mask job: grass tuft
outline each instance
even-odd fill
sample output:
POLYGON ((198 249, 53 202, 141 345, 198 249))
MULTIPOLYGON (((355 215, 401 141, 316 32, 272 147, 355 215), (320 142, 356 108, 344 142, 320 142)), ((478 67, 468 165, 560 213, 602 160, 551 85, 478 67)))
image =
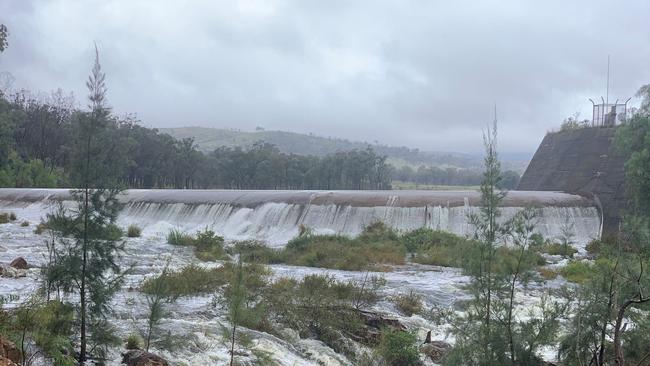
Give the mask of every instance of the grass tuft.
POLYGON ((178 246, 192 246, 194 240, 192 236, 181 231, 176 229, 172 229, 167 236, 167 243, 178 246))
POLYGON ((408 293, 399 295, 394 298, 393 301, 397 307, 401 312, 407 316, 411 316, 415 314, 420 314, 423 309, 422 295, 418 294, 412 290, 408 293))
POLYGON ((129 226, 127 230, 127 235, 129 238, 133 238, 140 237, 142 232, 141 228, 138 226, 133 224, 129 226))
POLYGON ((142 349, 143 343, 144 343, 142 337, 138 334, 132 333, 127 337, 126 342, 125 348, 128 350, 142 349))
POLYGON ((197 232, 196 237, 184 233, 179 230, 174 229, 169 232, 167 236, 167 242, 172 245, 185 246, 193 247, 195 255, 198 259, 205 261, 212 261, 226 258, 226 253, 223 246, 224 242, 223 238, 219 236, 214 232, 206 228, 205 230, 197 232))

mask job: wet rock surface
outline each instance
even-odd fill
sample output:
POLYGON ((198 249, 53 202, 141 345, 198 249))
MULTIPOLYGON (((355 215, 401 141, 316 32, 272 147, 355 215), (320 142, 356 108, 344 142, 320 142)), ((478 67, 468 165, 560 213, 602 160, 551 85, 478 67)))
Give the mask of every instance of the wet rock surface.
POLYGON ((159 356, 149 352, 142 350, 136 349, 134 350, 130 350, 122 354, 122 364, 129 366, 168 366, 169 364, 166 360, 159 356))
POLYGON ((22 360, 22 356, 20 351, 14 343, 5 338, 0 337, 0 365, 14 365, 21 364, 22 360))
POLYGON ((26 270, 28 269, 28 264, 26 260, 22 257, 17 257, 10 263, 10 267, 17 269, 26 270))
POLYGON ((444 358, 449 352, 452 348, 450 344, 443 341, 432 341, 432 342, 424 344, 420 346, 420 352, 424 354, 432 361, 437 363, 443 360, 444 358))
POLYGON ((395 330, 405 331, 407 327, 401 323, 398 319, 374 312, 366 311, 358 311, 364 321, 364 326, 352 336, 355 341, 365 344, 372 345, 380 344, 381 338, 382 330, 387 328, 395 330))

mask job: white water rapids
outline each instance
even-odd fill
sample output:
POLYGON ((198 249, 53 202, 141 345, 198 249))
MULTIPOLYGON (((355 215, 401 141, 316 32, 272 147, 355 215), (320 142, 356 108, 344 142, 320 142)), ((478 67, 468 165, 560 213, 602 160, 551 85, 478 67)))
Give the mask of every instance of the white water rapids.
MULTIPOLYGON (((301 224, 321 233, 357 234, 368 224, 380 220, 401 232, 424 226, 453 232, 463 235, 471 231, 466 219, 467 213, 476 209, 479 195, 475 192, 379 191, 375 192, 201 191, 153 191, 131 191, 124 198, 125 207, 117 220, 120 227, 136 224, 143 228, 143 237, 126 239, 126 253, 121 263, 134 266, 127 280, 127 284, 114 300, 112 320, 122 338, 145 326, 146 300, 136 289, 146 277, 157 275, 170 257, 172 268, 181 268, 190 263, 198 263, 190 249, 174 247, 166 243, 165 236, 172 227, 191 232, 209 227, 229 240, 256 238, 275 246, 282 245, 297 234, 301 224)), ((221 325, 227 325, 224 311, 212 306, 212 296, 198 296, 179 300, 169 306, 170 313, 162 322, 162 328, 184 339, 186 344, 174 351, 153 350, 175 364, 199 365, 224 364, 228 358, 227 346, 221 335, 221 325)), ((0 212, 14 212, 19 217, 16 221, 0 225, 0 262, 6 264, 20 255, 35 267, 44 263, 46 251, 45 236, 34 235, 34 227, 52 207, 53 198, 67 200, 66 190, 22 190, 0 189, 0 212), (28 221, 31 226, 21 227, 21 221, 28 221)), ((589 200, 576 196, 551 192, 510 192, 503 206, 504 217, 508 217, 523 207, 531 205, 540 209, 536 229, 547 238, 559 236, 566 221, 572 224, 577 248, 582 248, 587 241, 600 235, 600 216, 597 209, 589 200)), ((434 305, 448 306, 465 295, 461 288, 468 280, 458 270, 431 266, 409 265, 394 268, 393 272, 377 273, 388 281, 383 291, 388 296, 412 290, 423 295, 427 307, 434 305)), ((350 365, 349 360, 318 341, 287 337, 281 339, 271 335, 253 331, 253 349, 264 352, 279 365, 350 365)), ((444 329, 419 316, 403 317, 390 301, 381 301, 375 309, 394 316, 416 331, 422 341, 427 330, 433 330, 435 339, 445 339, 444 329)), ((0 295, 19 295, 22 302, 38 287, 39 268, 32 268, 24 278, 0 278, 0 295)), ((313 273, 327 273, 341 279, 362 280, 366 273, 277 265, 272 267, 275 276, 301 277, 313 273)), ((119 365, 119 348, 111 352, 111 365, 119 365)), ((539 284, 537 291, 554 283, 539 284)))

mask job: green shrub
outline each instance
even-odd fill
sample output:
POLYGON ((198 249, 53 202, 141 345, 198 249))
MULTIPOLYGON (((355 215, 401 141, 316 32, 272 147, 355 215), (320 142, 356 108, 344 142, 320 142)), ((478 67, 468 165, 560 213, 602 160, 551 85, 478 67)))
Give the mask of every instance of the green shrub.
POLYGON ((182 232, 182 231, 175 229, 171 229, 167 236, 167 243, 172 245, 181 246, 192 246, 194 239, 191 235, 182 232))
POLYGON ((470 241, 465 238, 459 236, 448 232, 426 228, 420 228, 406 233, 401 236, 400 240, 406 247, 410 253, 415 253, 435 247, 445 246, 457 248, 466 244, 470 241))
POLYGON ((140 237, 142 231, 140 227, 136 225, 132 224, 131 226, 130 224, 127 230, 127 235, 129 238, 133 238, 140 237))
POLYGON ((541 267, 537 269, 537 270, 541 277, 546 280, 552 280, 556 278, 558 274, 557 272, 552 269, 548 268, 541 267))
POLYGON ((278 256, 285 263, 304 266, 348 270, 382 270, 384 265, 403 264, 405 260, 405 251, 403 247, 391 241, 369 241, 368 237, 353 239, 335 235, 314 235, 298 237, 288 243, 278 256))
POLYGON ((132 333, 127 337, 126 342, 125 348, 128 350, 142 349, 143 343, 144 343, 142 337, 138 334, 132 333))
POLYGON ((544 253, 552 255, 559 255, 565 257, 573 257, 577 250, 571 246, 560 243, 546 243, 542 245, 534 248, 539 252, 544 253))
POLYGON ((273 319, 281 325, 299 331, 301 337, 312 337, 323 341, 338 352, 349 353, 342 340, 351 336, 358 339, 371 341, 363 337, 362 329, 364 320, 357 308, 362 307, 370 307, 378 301, 379 297, 378 291, 383 281, 371 279, 371 284, 365 283, 339 281, 328 275, 309 275, 299 280, 291 278, 280 278, 273 282, 265 293, 264 300, 273 319))
POLYGON ((413 314, 417 314, 421 313, 423 309, 422 296, 418 294, 412 290, 406 294, 401 294, 397 296, 393 300, 398 309, 407 316, 412 316, 413 314))
POLYGON ((581 261, 570 261, 566 266, 561 269, 559 273, 568 281, 576 283, 583 283, 593 276, 594 273, 593 266, 585 262, 581 261))
POLYGON ((9 214, 7 213, 0 213, 0 224, 4 224, 9 222, 9 214))
POLYGON ((222 259, 224 259, 226 255, 223 245, 224 241, 223 237, 216 235, 216 233, 206 228, 205 230, 197 233, 197 237, 192 241, 195 248, 195 255, 200 259, 206 261, 212 261, 222 259))
POLYGON ((29 221, 24 221, 21 223, 21 227, 28 227, 30 225, 29 221))
POLYGON ((47 224, 44 222, 40 222, 36 227, 34 231, 35 234, 40 235, 46 230, 47 230, 47 224))
POLYGON ((360 241, 365 242, 390 241, 398 241, 398 234, 391 228, 387 226, 381 221, 377 221, 365 227, 361 234, 356 238, 360 241))
POLYGON ((417 337, 413 333, 397 330, 385 329, 382 334, 382 339, 377 351, 388 365, 395 366, 405 366, 420 365, 419 352, 417 345, 417 337))
POLYGON ((434 265, 446 267, 462 267, 463 263, 466 258, 463 254, 466 253, 465 246, 451 247, 453 246, 435 246, 429 248, 420 250, 412 259, 413 262, 430 265, 434 265))
POLYGON ((466 238, 447 232, 425 228, 421 228, 406 233, 401 236, 400 240, 410 253, 413 253, 412 261, 417 263, 450 267, 462 267, 467 259, 466 253, 477 245, 476 243, 466 238))
POLYGON ((9 213, 9 219, 10 221, 14 221, 17 220, 17 217, 15 213, 14 212, 10 212, 12 213, 9 213))
POLYGON ((539 233, 533 233, 530 237, 530 247, 533 248, 539 247, 543 246, 546 242, 546 241, 543 236, 539 233))
POLYGON ((192 296, 205 293, 212 293, 227 282, 228 276, 224 267, 208 269, 194 265, 190 265, 183 268, 179 271, 171 271, 161 275, 145 280, 141 287, 141 291, 147 294, 151 294, 158 292, 165 297, 172 298, 177 298, 185 296, 192 296))
POLYGON ((194 252, 197 258, 204 261, 212 261, 226 258, 226 254, 223 245, 224 241, 223 237, 216 235, 216 233, 206 228, 202 231, 197 232, 196 238, 190 235, 174 229, 169 232, 167 236, 167 242, 173 245, 194 247, 194 252))
POLYGON ((246 241, 238 242, 228 251, 232 254, 238 254, 243 262, 252 263, 267 264, 282 263, 281 250, 274 249, 267 246, 263 243, 253 240, 246 241))

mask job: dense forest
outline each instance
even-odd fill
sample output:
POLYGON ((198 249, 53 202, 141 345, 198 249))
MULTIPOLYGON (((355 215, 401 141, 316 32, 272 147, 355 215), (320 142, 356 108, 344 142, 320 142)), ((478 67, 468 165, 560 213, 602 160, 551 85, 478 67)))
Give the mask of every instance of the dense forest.
MULTIPOLYGON (((120 162, 120 183, 127 188, 178 188, 273 189, 391 189, 391 180, 396 180, 428 185, 477 185, 482 179, 480 171, 452 168, 421 167, 416 170, 406 166, 397 170, 387 162, 387 157, 374 151, 372 147, 331 153, 323 156, 286 153, 270 143, 256 142, 246 148, 222 146, 210 152, 202 152, 192 138, 176 139, 155 129, 143 127, 131 116, 118 116, 110 114, 109 127, 104 143, 111 147, 113 158, 120 162)), ((0 187, 66 187, 70 186, 71 156, 73 136, 79 126, 79 113, 74 98, 59 90, 48 96, 35 96, 24 90, 16 92, 0 92, 0 187)), ((516 188, 518 173, 508 172, 510 179, 504 181, 504 188, 516 188)))

